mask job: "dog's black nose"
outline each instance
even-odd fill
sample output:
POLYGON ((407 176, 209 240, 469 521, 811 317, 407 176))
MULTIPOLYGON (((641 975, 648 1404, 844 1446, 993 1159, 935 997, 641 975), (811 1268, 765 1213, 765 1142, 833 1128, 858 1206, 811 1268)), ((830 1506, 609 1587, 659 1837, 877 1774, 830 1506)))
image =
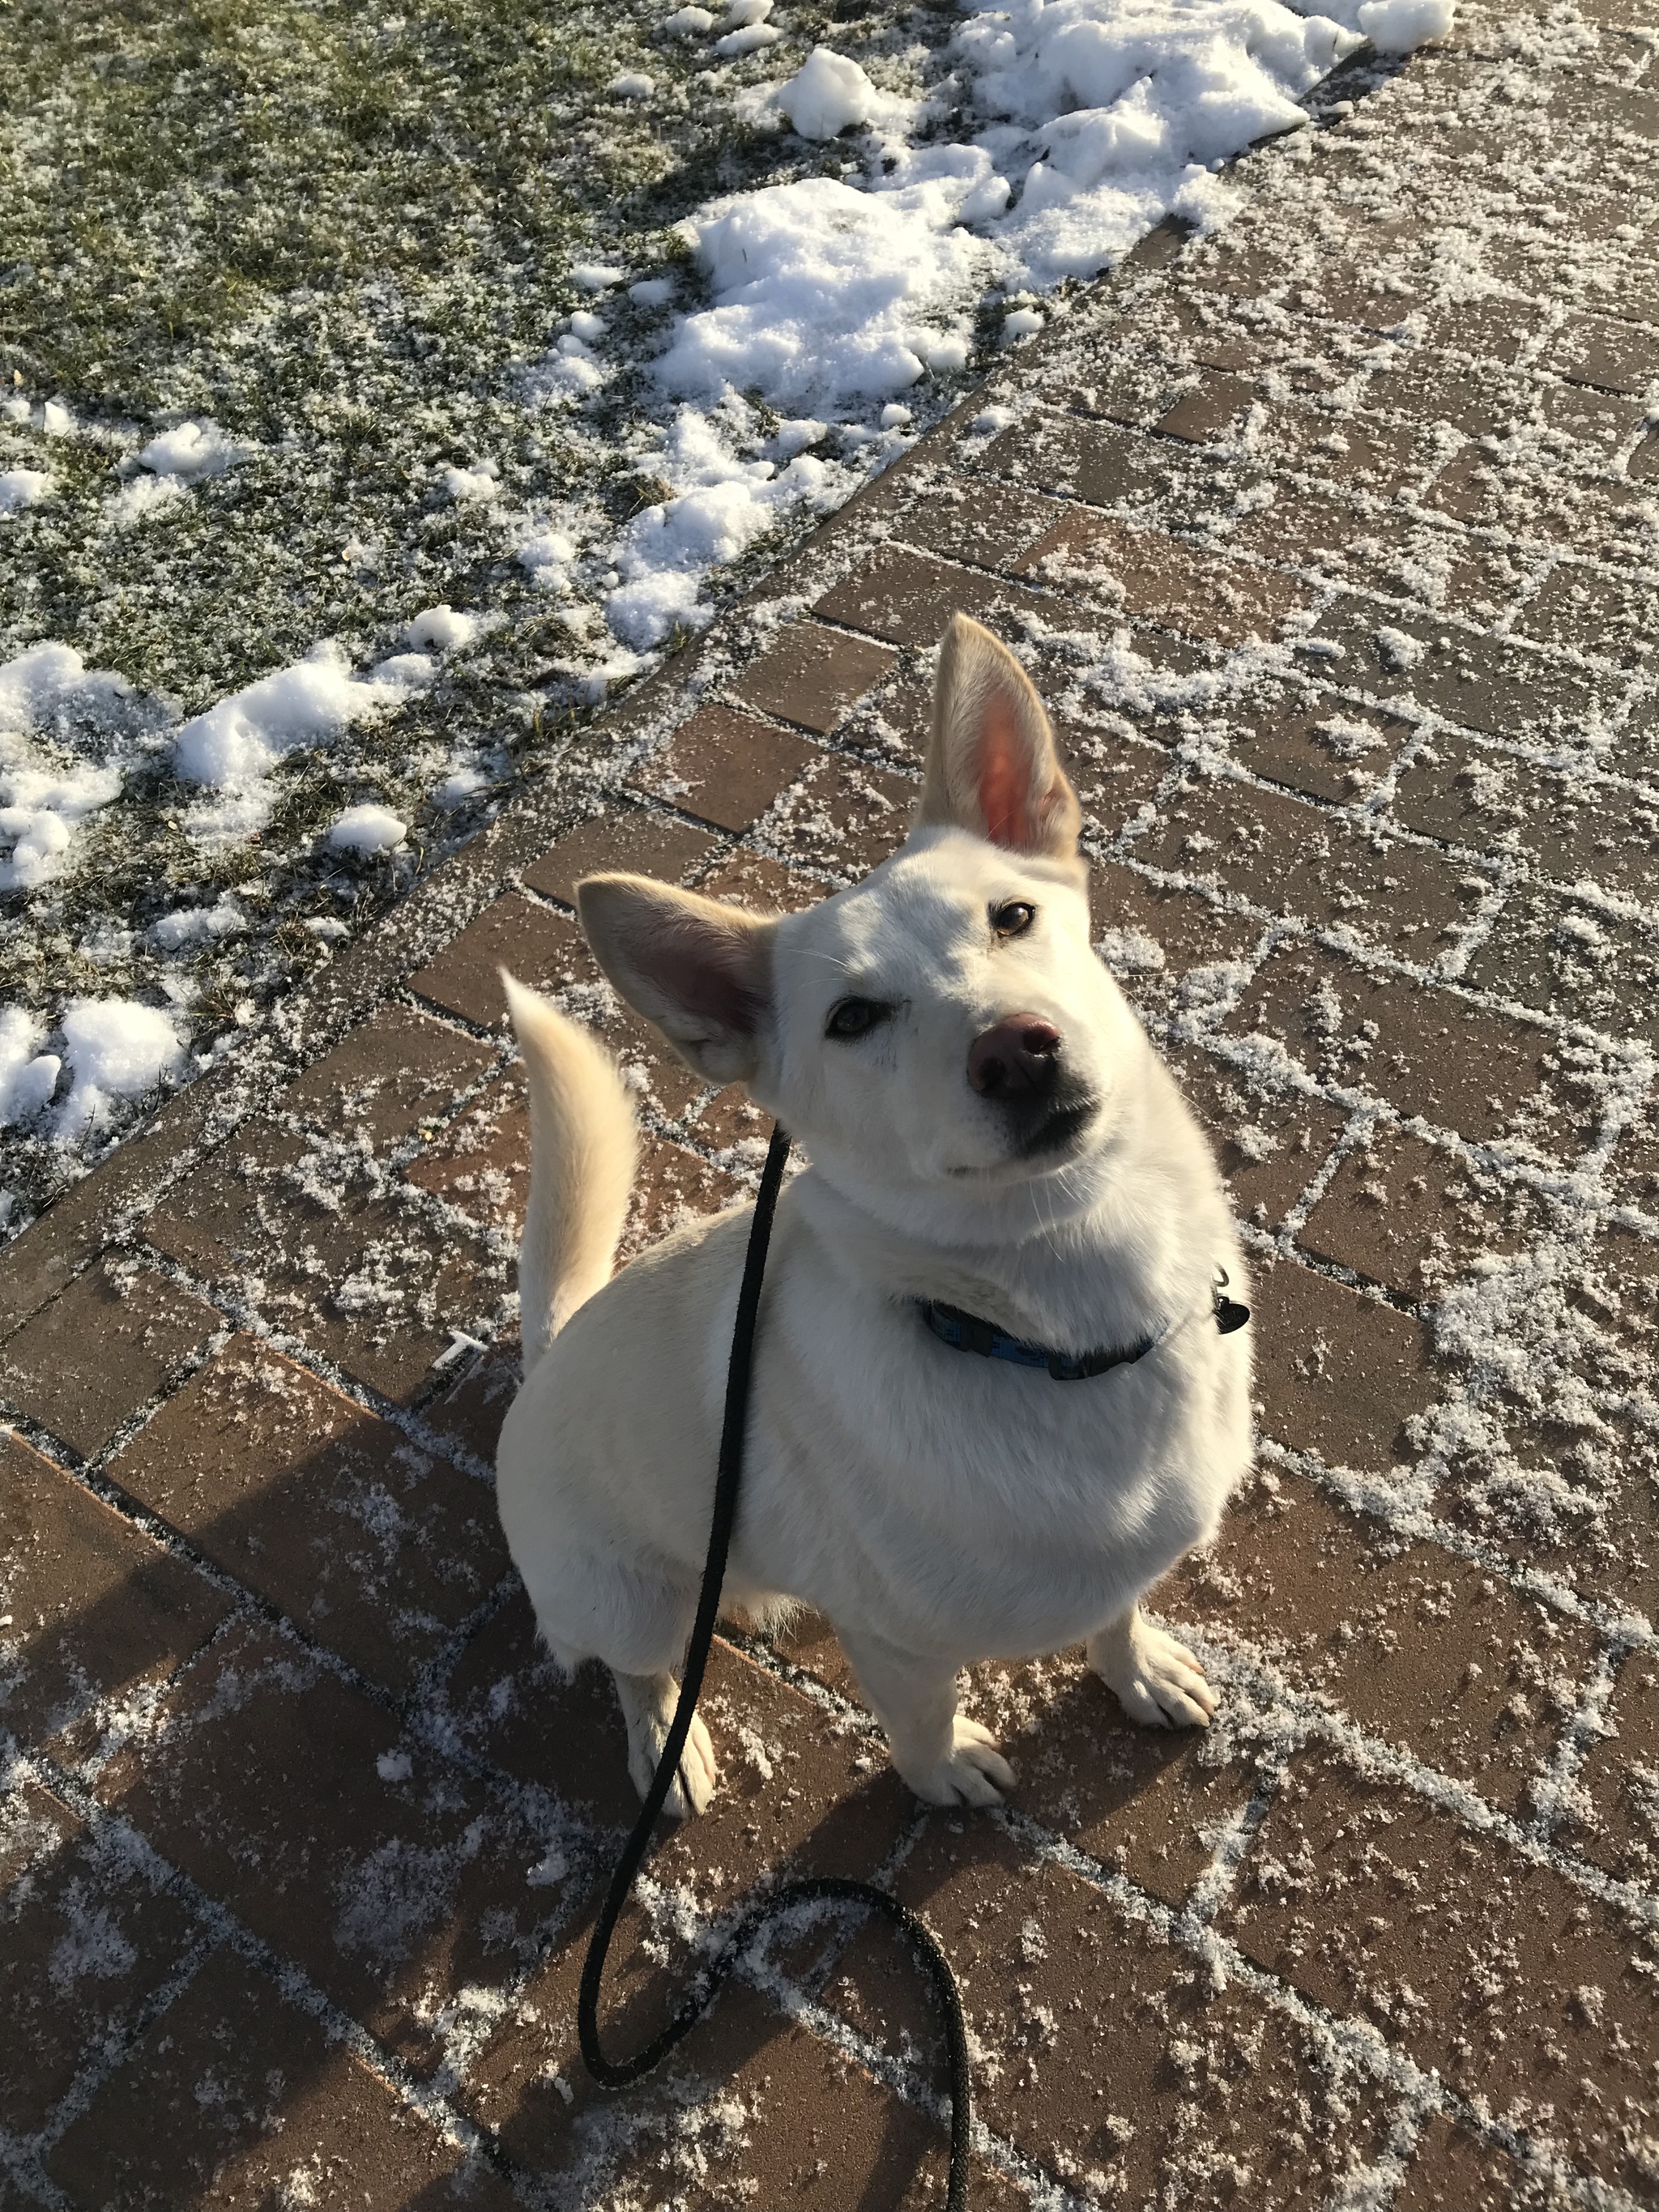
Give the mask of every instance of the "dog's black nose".
POLYGON ((999 1099, 1026 1098, 1051 1091, 1058 1079, 1062 1034, 1050 1023, 1032 1012, 1019 1012, 1006 1018, 974 1041, 968 1054, 967 1073, 971 1087, 981 1096, 999 1099))

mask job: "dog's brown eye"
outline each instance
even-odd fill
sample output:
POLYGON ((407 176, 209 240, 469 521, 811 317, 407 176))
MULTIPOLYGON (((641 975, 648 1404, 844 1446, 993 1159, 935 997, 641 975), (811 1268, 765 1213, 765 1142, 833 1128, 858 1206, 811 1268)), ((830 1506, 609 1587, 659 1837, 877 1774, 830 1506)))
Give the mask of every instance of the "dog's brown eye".
POLYGON ((830 1011, 826 1027, 826 1036, 843 1039, 854 1038, 865 1034, 886 1018, 891 1010, 889 1006, 864 999, 848 998, 840 1002, 830 1011))
POLYGON ((991 917, 994 929, 999 937, 1010 938, 1020 935, 1029 929, 1035 918, 1036 908, 1026 902, 1016 901, 1006 903, 994 909, 991 917))

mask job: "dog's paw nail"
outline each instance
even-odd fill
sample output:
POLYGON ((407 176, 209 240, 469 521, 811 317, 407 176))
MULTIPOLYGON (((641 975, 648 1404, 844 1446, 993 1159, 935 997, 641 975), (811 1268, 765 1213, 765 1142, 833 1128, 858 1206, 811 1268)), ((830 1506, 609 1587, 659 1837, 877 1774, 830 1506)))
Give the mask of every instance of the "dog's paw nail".
POLYGON ((1097 1668, 1130 1718, 1144 1727, 1207 1727, 1219 1703, 1195 1656, 1176 1639, 1142 1622, 1138 1626, 1127 1667, 1118 1668, 1115 1653, 1104 1654, 1097 1668))
POLYGON ((908 1765, 900 1769, 911 1787, 927 1802, 943 1806, 961 1805, 989 1808, 1003 1802, 1002 1792, 1015 1786, 1014 1771, 998 1750, 989 1731, 979 1723, 957 1716, 953 1724, 953 1741, 949 1753, 929 1766, 908 1765))

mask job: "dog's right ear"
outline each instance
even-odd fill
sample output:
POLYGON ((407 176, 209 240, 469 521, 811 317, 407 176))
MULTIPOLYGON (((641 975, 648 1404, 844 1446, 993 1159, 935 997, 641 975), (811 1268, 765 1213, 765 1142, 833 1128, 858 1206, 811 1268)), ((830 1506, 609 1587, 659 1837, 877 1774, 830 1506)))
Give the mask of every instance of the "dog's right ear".
POLYGON ((1081 809, 1062 768, 1048 717, 1027 676, 1012 653, 984 627, 959 613, 952 617, 942 644, 935 690, 933 728, 917 823, 957 827, 1011 850, 1054 859, 1074 858, 1081 809))
POLYGON ((590 877, 576 886, 580 920, 599 963, 621 996, 660 1029, 692 1068, 717 1084, 748 1080, 757 1066, 761 1038, 770 1009, 772 944, 776 924, 681 889, 631 874, 590 877))

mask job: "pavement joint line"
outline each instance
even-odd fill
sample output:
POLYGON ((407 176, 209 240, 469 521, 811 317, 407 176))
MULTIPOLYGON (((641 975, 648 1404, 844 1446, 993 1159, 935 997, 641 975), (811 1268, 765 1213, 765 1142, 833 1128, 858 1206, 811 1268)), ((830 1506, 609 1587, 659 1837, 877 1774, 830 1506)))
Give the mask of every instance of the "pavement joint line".
POLYGON ((1288 1756, 1273 1757, 1270 1754, 1263 1759, 1257 1781, 1247 1802, 1223 1823, 1214 1843, 1210 1865, 1194 1881, 1182 1910, 1182 1920, 1193 1929, 1209 1929, 1233 1893, 1237 1876, 1254 1844, 1255 1838, 1282 1789, 1289 1765, 1288 1756))
MULTIPOLYGON (((1575 1156, 1577 1164, 1529 1158, 1494 1139, 1473 1140, 1419 1115, 1407 1114, 1382 1097, 1317 1079, 1286 1054, 1284 1068, 1274 1079, 1287 1095, 1321 1099, 1376 1126, 1417 1136, 1453 1158, 1462 1158, 1507 1182, 1578 1206, 1585 1219, 1626 1218, 1650 1240, 1659 1239, 1659 1221, 1625 1202, 1613 1206, 1604 1197, 1603 1171, 1620 1136, 1630 1127, 1650 1091, 1643 1087, 1631 1102, 1632 1110, 1575 1156), (1588 1174, 1592 1189, 1583 1188, 1588 1174)), ((1254 1036, 1173 1021, 1163 1033, 1172 1042, 1196 1045, 1243 1073, 1255 1068, 1255 1058, 1249 1048, 1254 1036)), ((1645 1085, 1650 1079, 1650 1072, 1638 1064, 1636 1073, 1645 1085)))
POLYGON ((170 1893, 184 1905, 213 1945, 222 1942, 274 1981, 283 1996, 315 2020, 331 2042, 346 2049, 379 2078, 408 2106, 434 2123, 447 2140, 497 2165, 507 2163, 493 2138, 442 2094, 418 2079, 352 2017, 333 2003, 301 1969, 256 1936, 235 1913, 155 1850, 141 1831, 104 1804, 74 1775, 42 1753, 25 1752, 14 1763, 37 1784, 70 1807, 95 1835, 116 1839, 128 1863, 142 1869, 153 1885, 170 1893))
POLYGON ((1268 1232, 1247 1221, 1235 1223, 1246 1251, 1274 1261, 1283 1260, 1299 1265, 1309 1273, 1341 1285, 1371 1303, 1417 1319, 1421 1316, 1421 1307, 1407 1293, 1367 1277, 1344 1261, 1307 1252, 1302 1246, 1291 1247, 1281 1231, 1268 1232))
POLYGON ((1283 1445, 1269 1436, 1258 1438, 1258 1454, 1267 1464, 1304 1476, 1348 1507, 1401 1536, 1432 1544, 1565 1618, 1580 1621, 1608 1644, 1620 1649, 1659 1650, 1659 1632, 1642 1617, 1580 1593, 1570 1584, 1522 1563, 1457 1524, 1401 1502, 1400 1492, 1382 1477, 1370 1476, 1283 1445))
MULTIPOLYGON (((1649 1074, 1654 1063, 1654 1048, 1641 1040, 1620 1040, 1584 1024, 1471 987, 1353 938, 1340 929, 1303 922, 1297 918, 1270 915, 1237 893, 1224 893, 1218 897, 1167 872, 1125 857, 1121 864, 1160 886, 1203 896, 1221 910, 1261 919, 1272 939, 1255 959, 1256 968, 1282 943, 1305 940, 1336 951, 1364 971, 1445 992, 1461 1002, 1498 1015, 1516 1026, 1553 1033, 1559 1042, 1589 1048, 1604 1060, 1625 1063, 1649 1074)), ((1370 1100, 1373 1095, 1333 1085, 1326 1091, 1333 1099, 1357 1106, 1370 1100)), ((1446 1142, 1461 1141, 1455 1130, 1426 1123, 1446 1142)), ((1224 1020, 1236 1008, 1237 1000, 1222 1006, 1218 1018, 1224 1020)), ((1220 1002, 1207 1001, 1206 1012, 1220 1002)))
MULTIPOLYGON (((136 1736, 153 1737, 155 1716, 166 1695, 202 1656, 252 1618, 285 1634, 337 1678, 391 1714, 404 1732, 481 1784, 499 1805, 516 1814, 532 1837, 551 1835, 575 1850, 605 1851, 615 1844, 612 1833, 565 1812, 542 1785, 525 1782, 470 1750, 431 1688, 398 1698, 307 1635, 278 1609, 240 1587, 242 1603, 213 1630, 200 1647, 163 1680, 148 1685, 143 1699, 149 1715, 72 1770, 46 1753, 14 1747, 0 1788, 13 1786, 21 1772, 60 1799, 87 1822, 95 1838, 139 1838, 139 1857, 151 1881, 185 1899, 213 1930, 209 1943, 230 1940, 240 1954, 305 1990, 304 2008, 315 2013, 313 1986, 301 1970, 245 1928, 234 1913, 158 1853, 120 1814, 105 1806, 88 1785, 118 1751, 136 1736)), ((566 1933, 563 1921, 550 1927, 520 1968, 490 1986, 491 1996, 509 2002, 527 1985, 566 1933)), ((431 1675, 443 1663, 447 1673, 509 1590, 511 1578, 506 1578, 422 1671, 431 1675)), ((374 2051, 374 2068, 398 2087, 402 2069, 367 2030, 322 1998, 331 2014, 350 2022, 365 2049, 374 2051)), ((167 2004, 158 2004, 135 2027, 104 2072, 113 2073, 167 2004)), ((434 2094, 446 2098, 447 2057, 433 2075, 434 2094)), ((177 1984, 182 1989, 201 1963, 198 1958, 177 1984)), ((450 2069, 450 2087, 459 2087, 450 2069)))
POLYGON ((1053 1863, 1108 1896, 1121 1910, 1223 1978, 1224 1984, 1245 1990, 1362 2065, 1380 2083, 1457 2119, 1469 2132, 1560 2179, 1589 2212, 1641 2212, 1638 2200, 1614 2186, 1577 2173, 1560 2151, 1491 2115, 1444 2085, 1435 2069, 1425 2069, 1361 2016, 1334 2014, 1297 1988, 1260 1968, 1231 1939, 1137 1890, 1127 1876, 1014 1814, 1000 1815, 1035 1857, 1053 1863))
MULTIPOLYGON (((225 1279, 208 1280, 162 1249, 146 1243, 132 1248, 149 1267, 223 1314, 231 1332, 245 1331, 298 1364, 306 1366, 336 1391, 390 1419, 415 1410, 380 1393, 276 1323, 268 1321, 261 1307, 225 1279)), ((516 1316, 516 1291, 504 1291, 490 1310, 487 1325, 498 1337, 516 1316)), ((449 1219, 439 1219, 438 1226, 461 1226, 477 1233, 483 1225, 452 1207, 449 1219)), ((423 1381, 421 1411, 441 1394, 446 1380, 441 1372, 429 1389, 423 1381)), ((512 1253, 493 1253, 497 1259, 511 1258, 512 1253)), ((449 1445, 441 1446, 442 1456, 449 1456, 449 1445)))
MULTIPOLYGON (((915 2069, 803 1989, 782 1971, 757 1963, 744 1966, 744 1978, 767 1995, 792 2019, 859 2065, 869 2077, 942 2126, 947 2121, 946 2100, 921 2080, 915 2069)), ((1095 2212, 1096 2199, 1076 2195, 1054 2172, 1024 2153, 1010 2139, 993 2130, 977 2112, 973 2122, 972 2147, 977 2156, 1025 2191, 1032 2199, 1034 2212, 1095 2212)), ((970 2056, 977 2055, 971 2022, 968 2029, 970 2056)))
POLYGON ((1348 1115, 1320 1164, 1284 1214, 1272 1236, 1274 1248, 1285 1259, 1301 1250, 1296 1241, 1311 1212, 1325 1194, 1343 1162, 1364 1148, 1373 1133, 1390 1127, 1378 1117, 1355 1110, 1348 1115))
MULTIPOLYGON (((1307 1692, 1225 1637, 1185 1621, 1173 1624, 1206 1656, 1213 1656, 1226 1680, 1267 1698, 1269 1709, 1293 1718, 1308 1736, 1327 1741, 1361 1765, 1382 1767, 1423 1800, 1452 1811, 1468 1825, 1502 1838, 1531 1858, 1644 1924, 1659 1930, 1659 1900, 1540 1838, 1474 1790, 1391 1742, 1340 1718, 1314 1692, 1307 1692)), ((1512 1561, 1491 1559, 1469 1540, 1454 1544, 1446 1525, 1413 1516, 1389 1522, 1401 1534, 1430 1541, 1502 1577, 1523 1594, 1549 1603, 1550 1593, 1516 1572, 1512 1561)), ((1262 1453, 1313 1477, 1349 1506, 1382 1521, 1370 1503, 1346 1494, 1322 1465, 1264 1442, 1262 1453)), ((1611 1644, 1636 1649, 1635 1640, 1603 1624, 1581 1602, 1569 1607, 1556 1604, 1553 1609, 1588 1622, 1611 1644)), ((815 1701, 835 1713, 862 1717, 874 1735, 876 1725, 862 1710, 820 1683, 815 1701)), ((743 1640, 738 1647, 785 1681, 801 1671, 772 1662, 763 1638, 743 1640)), ((1021 1830, 1063 1842, 1014 1806, 994 1816, 1019 1823, 1021 1830)), ((1271 1791, 1240 1840, 1237 1859, 1241 1862, 1270 1802, 1271 1791)), ((1152 1612, 1153 1625, 1170 1625, 1152 1612)), ((1658 1637, 1642 1648, 1659 1648, 1658 1637)))
POLYGON ((1410 1790, 1413 1796, 1452 1814, 1465 1826, 1504 1842, 1534 1865, 1547 1869, 1650 1932, 1659 1935, 1659 1899, 1571 1854, 1503 1810, 1469 1785, 1430 1765, 1404 1747, 1364 1731, 1332 1709, 1317 1694, 1289 1683, 1272 1665, 1236 1643, 1222 1630, 1182 1623, 1183 1633, 1221 1677, 1267 1698, 1269 1709, 1299 1731, 1298 1741, 1321 1741, 1352 1763, 1410 1790))
POLYGON ((40 2154, 54 2148, 75 2121, 88 2109, 98 2090, 117 2073, 149 2032, 191 1984, 220 1939, 216 1933, 198 1925, 171 1972, 136 2008, 125 2034, 82 2063, 70 2086, 33 2137, 27 2139, 40 2154))
MULTIPOLYGON (((441 1371, 417 1407, 407 1407, 362 1382, 303 1340, 268 1322, 259 1307, 221 1283, 210 1285, 167 1254, 145 1245, 143 1254, 158 1272, 223 1315, 227 1323, 226 1341, 235 1333, 248 1334, 365 1412, 401 1431, 421 1450, 493 1481, 493 1469, 488 1469, 457 1440, 431 1428, 421 1417, 455 1379, 441 1371)), ((515 1293, 508 1293, 496 1308, 489 1325, 496 1341, 516 1315, 515 1293)), ((120 1443, 129 1442, 183 1386, 185 1376, 177 1386, 158 1395, 142 1420, 127 1433, 124 1424, 120 1443)), ((106 1446, 88 1464, 101 1467, 113 1455, 115 1446, 106 1446)), ((477 1226, 470 1217, 461 1217, 470 1230, 477 1226)))
MULTIPOLYGON (((136 1694, 153 1711, 202 1657, 237 1627, 253 1620, 283 1634, 313 1657, 330 1673, 419 1734, 423 1718, 431 1721, 422 1737, 453 1763, 492 1784, 507 1802, 518 1802, 532 1789, 506 1770, 467 1751, 446 1718, 441 1691, 465 1650, 510 1597, 516 1582, 510 1571, 453 1628, 416 1673, 409 1689, 399 1693, 380 1683, 253 1586, 219 1565, 197 1541, 172 1526, 105 1473, 103 1464, 70 1466, 56 1458, 58 1470, 232 1602, 225 1616, 179 1664, 143 1685, 136 1694)), ((82 1763, 80 1772, 100 1771, 113 1751, 100 1750, 82 1763)), ((30 1439, 37 1449, 53 1439, 39 1429, 30 1439)), ((118 1737, 115 1748, 129 1739, 131 1730, 118 1737)))
MULTIPOLYGON (((1582 564, 1617 578, 1652 571, 1635 555, 1621 559, 1577 552, 1557 538, 1528 538, 1504 523, 1477 523, 1423 503, 1416 494, 1386 494, 1235 441, 1193 441, 1095 413, 1074 404, 1037 410, 1056 420, 1115 430, 1127 437, 1296 487, 1334 495, 1365 517, 1431 527, 1459 542, 1503 545, 1554 566, 1582 564)), ((1220 552, 1243 566, 1306 578, 1333 602, 1359 596, 1439 615, 1449 627, 1475 635, 1490 635, 1492 629, 1453 609, 1431 609, 1370 584, 1357 586, 1320 568, 1237 545, 1200 520, 1172 523, 1144 520, 1144 508, 1128 495, 1109 500, 1091 500, 1027 479, 1007 467, 979 466, 962 475, 1015 484, 1022 490, 1066 509, 1083 509, 1136 522, 1145 532, 1220 552)), ((1273 403, 1307 420, 1382 421, 1418 429, 1423 427, 1416 416, 1363 408, 1328 410, 1302 404, 1292 394, 1273 403)), ((1622 673, 1621 665, 1520 633, 1516 641, 1547 659, 1566 659, 1622 673)), ((1608 465, 1599 471, 1565 470, 1561 473, 1587 483, 1624 483, 1629 479, 1608 465)), ((1427 477, 1431 487, 1453 459, 1480 449, 1479 441, 1468 438, 1457 453, 1441 455, 1427 477)), ((932 558, 947 558, 925 545, 912 549, 932 558)), ((1638 433, 1631 440, 1630 451, 1641 442, 1638 433)))
POLYGON ((1537 1808, 1536 1824, 1540 1838, 1549 1842, 1570 1808, 1585 1757, 1608 1732, 1604 1723, 1621 1662, 1638 1646, 1610 1638, 1604 1639, 1581 1686, 1573 1710, 1567 1717, 1551 1760, 1534 1782, 1534 1795, 1537 1808))
POLYGON ((32 2203, 48 2209, 48 2212, 80 2212, 52 2179, 32 2146, 33 2139, 19 2136, 0 2125, 0 2175, 8 2176, 32 2203))

